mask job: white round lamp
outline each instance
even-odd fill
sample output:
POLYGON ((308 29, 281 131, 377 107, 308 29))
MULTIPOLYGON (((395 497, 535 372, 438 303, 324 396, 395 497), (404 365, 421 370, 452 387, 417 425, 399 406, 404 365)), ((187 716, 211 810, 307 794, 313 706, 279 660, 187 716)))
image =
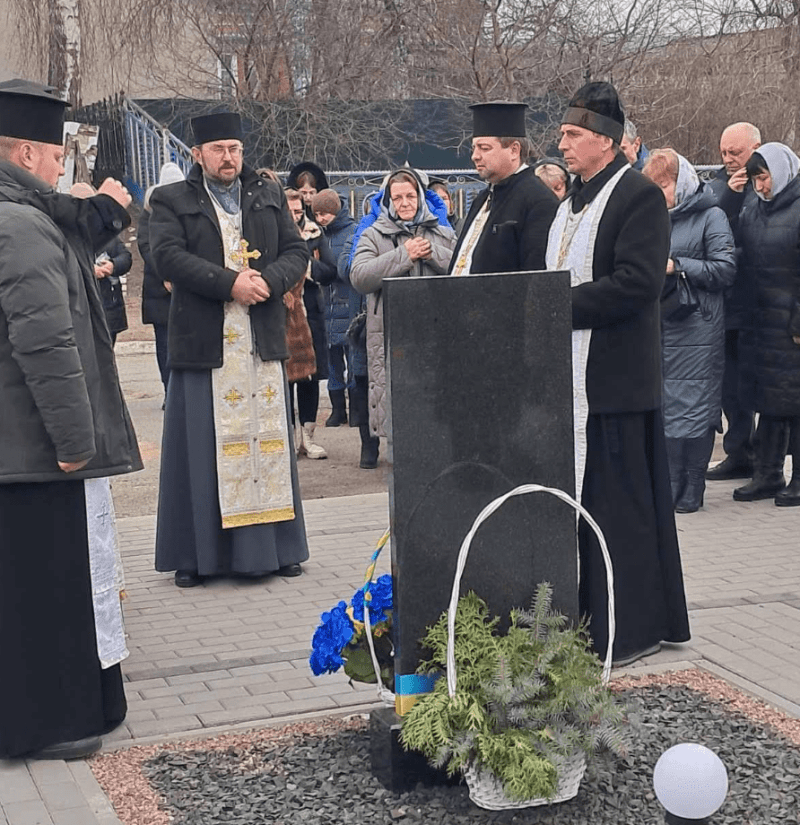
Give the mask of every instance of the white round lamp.
POLYGON ((672 747, 662 754, 655 766, 653 780, 656 796, 667 811, 666 821, 672 825, 680 825, 692 823, 707 823, 712 814, 718 810, 724 802, 728 789, 728 778, 725 766, 716 754, 705 746, 694 743, 682 743, 672 747))

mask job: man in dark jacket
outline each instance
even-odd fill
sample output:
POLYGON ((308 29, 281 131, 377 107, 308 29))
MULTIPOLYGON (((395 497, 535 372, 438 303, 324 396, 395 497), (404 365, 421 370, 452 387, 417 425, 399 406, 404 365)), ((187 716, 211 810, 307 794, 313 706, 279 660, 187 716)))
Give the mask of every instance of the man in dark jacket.
MULTIPOLYGON (((725 361, 722 392, 722 407, 728 425, 722 443, 727 458, 706 472, 708 480, 723 480, 752 477, 753 471, 754 411, 743 408, 739 398, 739 389, 741 374, 739 352, 740 334, 747 324, 751 307, 752 291, 744 270, 740 267, 733 285, 725 292, 725 361)), ((748 177, 745 166, 752 154, 761 144, 760 132, 753 124, 742 122, 730 125, 724 130, 720 139, 720 151, 724 166, 710 183, 719 205, 727 215, 737 249, 737 258, 741 258, 741 246, 739 234, 739 217, 746 205, 752 206, 757 200, 755 192, 748 184, 748 177)))
POLYGON ((490 185, 475 198, 465 220, 450 266, 450 274, 456 275, 539 270, 543 269, 549 228, 558 205, 558 200, 525 162, 528 152, 525 124, 526 103, 497 102, 473 105, 473 144, 472 159, 480 177, 490 185))
MULTIPOLYGON (((621 666, 658 650, 661 641, 682 642, 690 638, 670 484, 661 407, 661 361, 659 303, 669 251, 671 225, 661 189, 630 168, 618 145, 623 133, 624 116, 615 90, 609 83, 588 83, 574 96, 562 119, 560 148, 575 180, 551 227, 547 256, 548 269, 569 269, 572 273, 572 307, 576 488, 582 503, 604 532, 613 565, 615 592, 616 630, 612 659, 621 666)), ((606 570, 599 544, 584 521, 579 529, 581 613, 590 616, 590 632, 597 652, 605 654, 608 643, 606 570)))
MULTIPOLYGON (((124 720, 126 705, 118 656, 113 664, 103 655, 107 616, 95 618, 89 556, 97 531, 97 518, 87 518, 87 496, 106 476, 130 472, 142 466, 133 430, 120 389, 108 330, 94 274, 94 255, 126 226, 129 195, 117 181, 106 180, 95 197, 80 201, 52 190, 64 171, 62 141, 64 103, 40 85, 17 80, 0 83, 0 437, 0 715, 0 759, 35 754, 41 758, 79 758, 101 747, 99 736, 124 720)), ((111 592, 107 607, 119 611, 118 592, 111 592)), ((123 631, 119 620, 113 631, 123 631)))
POLYGON ((303 277, 310 256, 293 222, 280 186, 259 176, 242 162, 242 129, 238 114, 222 113, 193 119, 195 163, 185 181, 158 188, 151 193, 150 246, 157 272, 172 283, 168 345, 170 374, 165 414, 156 546, 156 570, 175 571, 175 584, 184 587, 197 586, 204 575, 231 574, 259 577, 275 572, 285 576, 299 576, 308 550, 287 409, 285 319, 283 296, 303 277))

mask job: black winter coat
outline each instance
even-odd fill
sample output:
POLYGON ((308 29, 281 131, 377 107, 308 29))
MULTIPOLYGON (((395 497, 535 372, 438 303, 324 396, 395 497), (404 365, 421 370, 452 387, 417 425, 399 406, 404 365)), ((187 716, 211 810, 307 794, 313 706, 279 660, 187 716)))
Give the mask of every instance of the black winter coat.
MULTIPOLYGON (((222 339, 225 302, 231 300, 231 291, 238 272, 225 268, 222 238, 217 218, 204 183, 202 168, 195 163, 185 181, 156 188, 151 195, 150 241, 152 258, 160 275, 169 279, 173 285, 169 322, 169 369, 213 369, 222 366, 222 339)), ((287 359, 283 295, 304 276, 309 258, 305 242, 301 238, 288 210, 285 197, 279 185, 261 178, 246 165, 241 172, 243 237, 249 242, 249 250, 262 252, 258 259, 251 259, 249 265, 260 272, 270 288, 270 298, 248 309, 259 355, 263 361, 287 359)))
POLYGON ((130 271, 132 263, 132 256, 118 236, 102 250, 110 259, 114 267, 112 274, 97 281, 99 287, 108 326, 111 333, 118 333, 128 329, 128 325, 125 301, 120 277, 130 271))
POLYGON ((143 323, 166 326, 168 322, 171 295, 164 285, 164 281, 159 277, 152 259, 150 250, 149 223, 151 213, 146 210, 141 213, 137 229, 137 242, 144 268, 142 290, 142 305, 141 314, 143 323))
MULTIPOLYGON (((330 283, 324 288, 326 336, 329 346, 348 346, 346 333, 349 325, 350 300, 352 289, 348 279, 343 278, 337 264, 334 270, 334 276, 330 283)), ((341 203, 340 210, 328 226, 323 228, 323 234, 330 247, 332 260, 338 262, 345 246, 354 233, 357 223, 351 215, 346 200, 340 197, 341 203)))
POLYGON ((730 189, 727 184, 729 177, 724 166, 709 183, 716 197, 718 205, 727 216, 735 243, 737 258, 737 274, 732 285, 725 290, 724 296, 726 329, 739 330, 746 326, 750 306, 753 296, 753 287, 744 268, 741 264, 742 246, 739 225, 740 214, 745 207, 752 207, 759 200, 752 186, 747 185, 741 193, 737 193, 730 189))
MULTIPOLYGON (((304 282, 303 297, 307 320, 311 332, 317 368, 314 377, 320 380, 328 379, 328 364, 327 341, 325 327, 323 288, 315 280, 306 278, 304 282)), ((327 255, 329 261, 332 260, 329 246, 322 233, 321 229, 312 222, 308 221, 301 228, 301 233, 309 225, 316 227, 314 236, 305 239, 311 260, 311 269, 312 279, 315 269, 315 264, 320 264, 320 257, 327 255)))
POLYGON ((492 199, 489 217, 480 239, 474 249, 470 271, 473 274, 544 270, 549 229, 559 205, 557 198, 529 167, 480 193, 474 200, 467 215, 452 258, 449 271, 453 269, 468 229, 491 193, 492 199))
POLYGON ((142 465, 131 421, 121 392, 109 334, 94 273, 94 255, 129 223, 128 213, 108 196, 100 195, 84 200, 56 193, 32 175, 6 161, 0 160, 0 483, 37 482, 100 477, 140 470, 142 465), (87 467, 66 476, 57 463, 88 460, 87 467))
POLYGON ((740 336, 740 401, 744 408, 768 415, 784 417, 800 416, 800 347, 792 341, 792 336, 800 336, 800 178, 795 178, 769 202, 758 199, 741 212, 740 221, 744 271, 753 284, 753 294, 746 325, 740 336))
MULTIPOLYGON (((670 222, 665 200, 660 188, 634 169, 628 169, 609 198, 599 224, 593 258, 593 281, 572 288, 572 329, 592 329, 586 379, 589 410, 591 414, 639 412, 661 407, 661 354, 659 301, 664 281, 670 242, 670 222)), ((585 184, 577 179, 571 192, 574 203, 580 207, 594 198, 610 178, 628 161, 620 155, 585 184)))

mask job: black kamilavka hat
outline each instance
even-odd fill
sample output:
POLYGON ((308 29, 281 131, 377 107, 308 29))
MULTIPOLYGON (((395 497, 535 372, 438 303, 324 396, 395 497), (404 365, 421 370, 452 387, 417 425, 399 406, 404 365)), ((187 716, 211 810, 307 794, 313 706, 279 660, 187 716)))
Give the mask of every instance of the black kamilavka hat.
POLYGON ((625 116, 615 89, 610 83, 602 81, 594 81, 586 84, 574 95, 568 106, 562 119, 562 124, 570 124, 579 126, 609 137, 617 143, 621 141, 624 131, 625 116))
POLYGON ((528 108, 526 103, 503 101, 493 101, 485 103, 474 104, 469 107, 473 113, 473 137, 505 137, 526 138, 525 113, 528 108))
POLYGON ((222 140, 243 140, 243 133, 240 115, 226 111, 192 118, 191 122, 194 138, 194 145, 198 146, 210 142, 222 140))
POLYGON ((0 135, 7 137, 56 145, 63 145, 63 127, 65 110, 70 104, 59 98, 54 88, 18 78, 0 83, 0 135))

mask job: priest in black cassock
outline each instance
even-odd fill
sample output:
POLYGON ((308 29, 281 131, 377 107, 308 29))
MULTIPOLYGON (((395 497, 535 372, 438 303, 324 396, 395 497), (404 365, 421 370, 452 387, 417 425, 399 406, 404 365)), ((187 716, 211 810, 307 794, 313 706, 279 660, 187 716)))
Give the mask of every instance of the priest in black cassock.
POLYGON ((262 178, 243 162, 242 125, 237 114, 224 112, 194 118, 194 164, 185 180, 158 188, 151 194, 150 243, 156 269, 172 283, 168 341, 170 377, 165 409, 156 544, 156 570, 175 571, 176 586, 196 587, 206 575, 266 576, 271 573, 289 577, 301 575, 308 551, 288 407, 284 295, 305 275, 308 259, 307 245, 297 232, 280 185, 262 178))
POLYGON ((98 533, 115 542, 110 509, 86 509, 92 490, 109 490, 106 477, 142 468, 136 440, 119 384, 110 337, 94 272, 95 255, 130 222, 126 209, 131 197, 117 181, 106 180, 95 197, 79 200, 53 191, 63 168, 64 103, 48 88, 19 79, 0 83, 0 758, 21 757, 68 759, 85 756, 101 747, 100 735, 117 726, 125 718, 126 704, 119 662, 125 655, 118 588, 111 577, 101 584, 98 565, 109 557, 96 551, 98 533))
POLYGON ((558 199, 538 178, 526 161, 529 149, 525 125, 526 103, 492 102, 472 105, 473 123, 472 159, 480 177, 490 185, 475 198, 468 213, 451 261, 449 274, 456 275, 544 270, 548 231, 558 206, 558 199))
MULTIPOLYGON (((619 666, 658 651, 661 642, 683 642, 689 639, 689 626, 669 479, 661 405, 661 360, 659 303, 670 245, 670 224, 665 199, 659 188, 630 167, 619 148, 625 118, 615 88, 606 82, 591 82, 576 93, 563 116, 559 148, 576 180, 551 226, 546 263, 551 270, 569 269, 572 277, 572 303, 576 486, 583 504, 604 531, 614 568, 616 623, 613 660, 619 666)), ((584 521, 579 527, 581 612, 590 617, 590 629, 597 652, 605 654, 608 638, 606 573, 597 539, 584 521)))

